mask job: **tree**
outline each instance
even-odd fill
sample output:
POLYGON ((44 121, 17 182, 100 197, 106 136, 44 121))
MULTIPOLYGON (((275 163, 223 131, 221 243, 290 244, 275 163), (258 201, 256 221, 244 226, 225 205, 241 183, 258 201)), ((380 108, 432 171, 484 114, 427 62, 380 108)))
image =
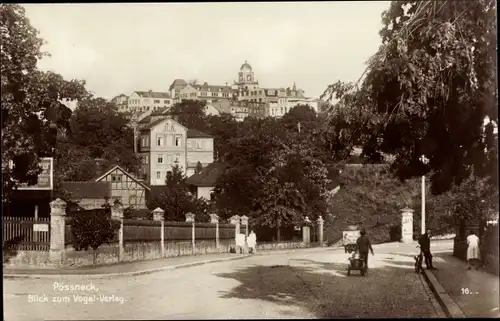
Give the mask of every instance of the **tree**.
POLYGON ((206 120, 208 127, 206 130, 206 133, 212 135, 214 138, 214 146, 215 160, 222 160, 227 152, 227 148, 229 140, 237 136, 238 123, 231 114, 223 113, 217 116, 213 115, 208 115, 206 120))
POLYGON ((313 150, 296 138, 295 134, 286 131, 278 119, 246 119, 238 131, 238 136, 230 140, 228 146, 228 151, 224 159, 228 166, 216 183, 215 197, 218 210, 226 215, 239 214, 245 213, 258 225, 276 228, 278 235, 281 227, 296 224, 300 221, 304 215, 316 216, 322 214, 326 209, 326 189, 328 182, 326 168, 322 162, 314 157, 313 150))
POLYGON ((103 158, 110 164, 119 164, 132 173, 137 173, 140 166, 140 160, 134 152, 134 136, 133 129, 128 126, 126 121, 116 110, 116 105, 101 98, 90 97, 79 102, 71 118, 71 142, 77 146, 77 149, 84 152, 90 159, 103 158))
POLYGON ((170 220, 183 221, 186 213, 191 212, 197 215, 197 220, 205 220, 209 217, 207 216, 208 204, 204 200, 196 198, 189 190, 188 186, 184 183, 186 178, 181 169, 177 165, 174 166, 171 174, 167 177, 165 190, 157 197, 152 202, 151 207, 155 208, 158 207, 162 208, 165 212, 165 217, 170 220))
POLYGON ((120 227, 120 223, 116 220, 112 219, 108 208, 104 214, 102 210, 92 210, 79 212, 71 218, 72 233, 74 238, 74 247, 76 251, 92 249, 93 251, 93 264, 95 264, 98 254, 97 250, 102 244, 109 243, 115 239, 116 233, 120 227))
POLYGON ((308 105, 297 105, 288 111, 281 119, 281 121, 286 129, 294 131, 298 130, 298 127, 300 123, 300 132, 310 132, 318 126, 318 118, 316 113, 314 109, 308 105))
POLYGON ((52 122, 56 121, 53 110, 58 108, 62 99, 75 100, 83 97, 87 94, 82 81, 65 81, 60 75, 50 72, 42 72, 37 69, 37 61, 47 54, 41 51, 43 41, 38 35, 38 31, 32 26, 26 17, 24 8, 20 5, 14 4, 2 4, 0 8, 0 23, 2 44, 0 56, 1 64, 2 146, 2 184, 3 200, 7 202, 9 193, 19 183, 35 184, 40 171, 39 164, 39 154, 47 151, 43 137, 52 122), (13 169, 9 166, 10 160, 15 164, 13 169))
POLYGON ((205 129, 207 129, 206 122, 206 118, 205 114, 206 104, 204 101, 194 100, 184 100, 181 102, 177 103, 170 108, 169 114, 177 117, 178 122, 190 129, 196 129, 205 132, 205 129))
POLYGON ((466 179, 473 169, 477 177, 488 177, 492 187, 497 185, 496 165, 497 161, 497 139, 492 130, 498 124, 495 57, 496 33, 495 1, 489 0, 473 1, 393 1, 382 17, 384 27, 380 32, 382 44, 374 56, 370 59, 362 83, 342 86, 338 83, 330 86, 324 94, 330 97, 342 91, 336 98, 341 99, 334 109, 350 108, 348 123, 358 131, 363 131, 364 153, 370 157, 380 157, 381 152, 397 156, 392 168, 402 180, 431 172, 432 190, 436 194, 442 193, 466 179), (423 153, 430 161, 428 165, 423 164, 419 159, 423 153), (486 128, 482 125, 486 116, 489 120, 486 128))

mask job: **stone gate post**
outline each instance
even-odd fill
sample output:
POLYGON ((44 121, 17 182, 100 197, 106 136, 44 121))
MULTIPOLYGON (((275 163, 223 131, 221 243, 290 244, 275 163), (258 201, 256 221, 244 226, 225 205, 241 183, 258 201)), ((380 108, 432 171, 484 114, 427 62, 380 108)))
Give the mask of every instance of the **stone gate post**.
POLYGON ((414 210, 413 210, 409 208, 405 208, 401 210, 402 212, 401 236, 401 242, 405 243, 409 243, 413 242, 413 216, 414 210))
POLYGON ((67 203, 58 197, 57 199, 51 202, 50 205, 51 210, 50 215, 51 219, 50 224, 50 259, 54 264, 59 265, 64 264, 65 258, 65 239, 66 211, 66 207, 67 203))

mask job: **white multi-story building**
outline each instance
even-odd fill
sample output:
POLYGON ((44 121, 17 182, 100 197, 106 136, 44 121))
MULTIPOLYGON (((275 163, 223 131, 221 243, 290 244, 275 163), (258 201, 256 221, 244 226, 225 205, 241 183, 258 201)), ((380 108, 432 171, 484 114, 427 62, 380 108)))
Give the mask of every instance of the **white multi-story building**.
POLYGON ((154 92, 151 90, 147 91, 134 91, 128 99, 128 112, 138 113, 146 112, 150 112, 162 109, 170 108, 174 104, 174 100, 173 100, 168 92, 154 92))
POLYGON ((176 164, 182 169, 187 176, 194 174, 198 161, 204 167, 214 161, 214 150, 213 137, 199 131, 187 128, 179 123, 171 117, 163 115, 156 115, 154 116, 149 116, 148 123, 139 127, 139 154, 142 160, 142 177, 151 185, 165 185, 167 176, 172 169, 176 164))

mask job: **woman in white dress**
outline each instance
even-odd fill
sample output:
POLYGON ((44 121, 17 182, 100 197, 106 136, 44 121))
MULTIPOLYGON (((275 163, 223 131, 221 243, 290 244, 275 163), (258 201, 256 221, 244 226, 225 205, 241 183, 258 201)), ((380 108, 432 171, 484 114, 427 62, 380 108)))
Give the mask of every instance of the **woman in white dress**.
MULTIPOLYGON (((474 231, 470 231, 468 238, 467 236, 467 241, 468 247, 467 252, 468 268, 470 271, 473 262, 479 260, 479 237, 475 235, 474 231)), ((476 266, 476 269, 478 269, 478 266, 476 266)))
POLYGON ((247 239, 247 243, 249 248, 250 253, 256 253, 256 235, 252 230, 250 234, 247 239))

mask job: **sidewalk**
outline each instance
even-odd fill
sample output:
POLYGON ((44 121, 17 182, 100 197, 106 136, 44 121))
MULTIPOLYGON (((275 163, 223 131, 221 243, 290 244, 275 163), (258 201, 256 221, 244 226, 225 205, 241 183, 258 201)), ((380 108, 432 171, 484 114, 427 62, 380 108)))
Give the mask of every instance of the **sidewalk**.
POLYGON ((191 256, 174 257, 154 260, 150 260, 129 262, 123 262, 107 265, 89 266, 74 268, 51 269, 37 268, 20 269, 4 268, 3 273, 4 277, 30 277, 35 278, 65 276, 83 276, 81 275, 100 277, 127 276, 151 273, 158 271, 192 266, 246 258, 249 255, 222 253, 224 254, 214 254, 191 256))
POLYGON ((499 284, 499 277, 481 270, 467 270, 468 266, 466 262, 452 256, 452 253, 441 253, 435 255, 435 266, 438 270, 426 271, 430 281, 431 288, 434 287, 443 302, 447 307, 453 317, 457 317, 461 314, 466 317, 500 317, 499 284), (447 293, 452 300, 447 299, 447 293), (441 291, 438 289, 441 285, 441 291), (438 284, 432 284, 437 282, 438 284))
POLYGON ((35 268, 26 268, 22 269, 4 268, 3 273, 4 277, 19 278, 53 278, 59 276, 74 276, 76 277, 87 276, 91 278, 98 278, 124 276, 130 276, 153 273, 158 271, 169 270, 199 265, 241 259, 254 255, 268 255, 272 254, 279 255, 292 253, 298 251, 323 251, 329 249, 325 247, 319 248, 306 248, 260 251, 255 254, 243 254, 227 253, 174 257, 152 260, 148 260, 129 262, 121 262, 112 264, 59 269, 35 268))

